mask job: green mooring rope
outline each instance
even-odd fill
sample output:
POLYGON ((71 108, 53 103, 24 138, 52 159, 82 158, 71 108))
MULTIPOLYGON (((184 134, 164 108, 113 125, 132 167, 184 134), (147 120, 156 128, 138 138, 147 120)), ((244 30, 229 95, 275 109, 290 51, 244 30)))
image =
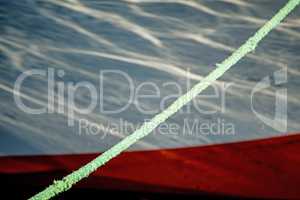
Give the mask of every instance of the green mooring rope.
POLYGON ((136 142, 147 135, 155 129, 158 125, 166 120, 210 85, 221 76, 249 52, 254 51, 258 43, 287 16, 300 2, 300 0, 289 0, 287 4, 269 21, 255 33, 255 35, 251 37, 238 49, 230 56, 221 63, 215 65, 218 67, 214 70, 206 77, 202 81, 195 85, 192 89, 172 103, 169 107, 157 115, 150 121, 145 123, 138 129, 108 150, 87 164, 58 181, 54 181, 54 183, 36 195, 30 198, 30 200, 47 200, 71 188, 75 184, 84 178, 89 176, 93 172, 136 142))

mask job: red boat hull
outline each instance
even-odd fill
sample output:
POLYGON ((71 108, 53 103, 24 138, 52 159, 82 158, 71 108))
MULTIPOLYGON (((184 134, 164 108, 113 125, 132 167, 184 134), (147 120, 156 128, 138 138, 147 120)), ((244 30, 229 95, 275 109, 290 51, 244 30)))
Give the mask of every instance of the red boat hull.
MULTIPOLYGON (((300 135, 296 134, 282 137, 244 142, 198 147, 164 150, 129 152, 125 152, 94 173, 88 178, 78 184, 76 188, 112 189, 142 192, 171 192, 195 194, 199 193, 203 193, 241 197, 274 198, 300 198, 300 174, 299 170, 300 162, 300 135)), ((7 179, 13 177, 16 181, 20 176, 20 181, 15 182, 16 186, 22 182, 28 185, 47 187, 54 179, 60 178, 81 166, 97 156, 99 154, 80 154, 78 155, 21 156, 10 156, 0 157, 0 174, 11 184, 15 184, 7 179), (24 176, 27 180, 23 180, 24 176)))

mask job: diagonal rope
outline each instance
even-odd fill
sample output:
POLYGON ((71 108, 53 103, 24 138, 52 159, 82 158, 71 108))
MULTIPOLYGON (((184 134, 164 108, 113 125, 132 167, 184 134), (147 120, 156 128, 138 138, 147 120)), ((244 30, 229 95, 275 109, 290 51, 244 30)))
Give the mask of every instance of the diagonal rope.
POLYGON ((166 120, 180 109, 224 74, 228 70, 248 53, 254 51, 259 42, 287 16, 300 2, 300 0, 289 0, 285 6, 279 10, 277 14, 262 27, 238 49, 230 56, 221 63, 215 65, 218 67, 214 70, 206 77, 202 81, 195 85, 192 89, 172 103, 169 107, 157 115, 150 121, 145 123, 138 129, 108 150, 96 158, 77 170, 66 176, 62 180, 56 181, 41 192, 30 198, 30 200, 47 200, 71 188, 75 184, 84 178, 88 177, 93 172, 113 158, 114 158, 133 144, 153 131, 158 125, 166 120))

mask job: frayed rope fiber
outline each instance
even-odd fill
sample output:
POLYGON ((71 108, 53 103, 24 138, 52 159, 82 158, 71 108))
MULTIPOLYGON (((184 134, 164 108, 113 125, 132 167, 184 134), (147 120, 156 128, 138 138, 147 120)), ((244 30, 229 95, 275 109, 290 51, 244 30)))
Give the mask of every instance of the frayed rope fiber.
POLYGON ((273 29, 295 8, 300 4, 300 0, 289 0, 285 6, 279 10, 277 14, 262 27, 239 48, 230 56, 221 63, 215 65, 218 67, 200 82, 195 85, 192 89, 172 103, 169 107, 157 115, 150 121, 145 123, 138 129, 108 150, 96 158, 77 170, 68 175, 61 180, 56 181, 41 192, 30 198, 30 200, 47 200, 71 188, 75 184, 84 178, 88 177, 93 172, 113 158, 114 158, 133 144, 153 131, 158 125, 166 120, 180 109, 224 74, 228 70, 248 53, 254 51, 259 42, 273 29))

